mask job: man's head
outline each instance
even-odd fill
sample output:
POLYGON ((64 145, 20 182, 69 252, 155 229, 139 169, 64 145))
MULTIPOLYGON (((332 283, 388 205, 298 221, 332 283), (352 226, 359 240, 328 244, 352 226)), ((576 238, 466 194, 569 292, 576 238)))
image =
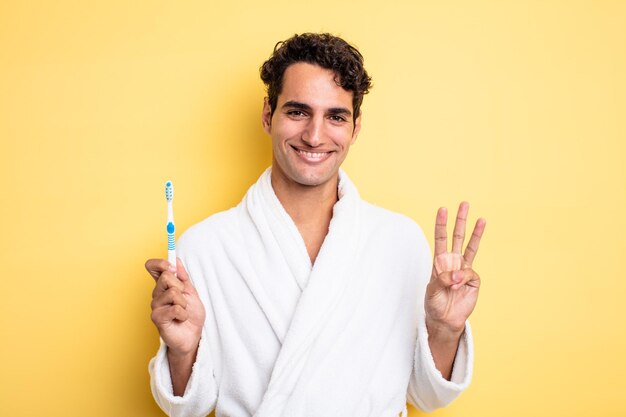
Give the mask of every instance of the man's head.
POLYGON ((341 39, 325 34, 304 34, 277 44, 273 56, 261 67, 261 76, 267 85, 268 95, 263 106, 262 119, 264 129, 272 139, 273 155, 272 179, 283 184, 314 186, 336 184, 339 168, 359 133, 361 120, 360 107, 363 95, 370 86, 370 79, 363 67, 360 53, 341 39))
POLYGON ((335 83, 346 90, 352 92, 353 123, 360 114, 360 109, 364 94, 367 94, 371 86, 371 79, 363 67, 363 58, 359 51, 341 38, 328 34, 305 33, 301 35, 296 35, 284 41, 278 42, 271 57, 260 68, 261 77, 267 88, 268 99, 272 115, 276 108, 278 97, 282 91, 284 71, 292 64, 302 62, 313 64, 332 71, 335 75, 335 83))

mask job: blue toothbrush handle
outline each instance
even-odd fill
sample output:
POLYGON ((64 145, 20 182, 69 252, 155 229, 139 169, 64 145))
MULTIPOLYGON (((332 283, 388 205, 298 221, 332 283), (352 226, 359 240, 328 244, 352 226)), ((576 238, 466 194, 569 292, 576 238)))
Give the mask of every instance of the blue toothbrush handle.
POLYGON ((170 221, 167 225, 168 239, 168 262, 176 268, 176 258, 175 235, 175 225, 170 221))

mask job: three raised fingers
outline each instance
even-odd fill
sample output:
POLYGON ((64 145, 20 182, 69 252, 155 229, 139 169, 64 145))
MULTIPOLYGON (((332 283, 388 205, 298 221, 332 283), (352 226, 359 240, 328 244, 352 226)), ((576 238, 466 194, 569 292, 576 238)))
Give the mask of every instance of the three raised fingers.
MULTIPOLYGON (((461 254, 465 236, 467 217, 469 210, 469 203, 463 201, 459 206, 454 228, 452 246, 452 253, 461 254)), ((439 255, 447 252, 447 209, 444 207, 440 207, 437 214, 435 229, 435 257, 439 255)), ((472 235, 463 255, 464 260, 468 266, 471 266, 478 250, 480 240, 484 231, 486 223, 485 219, 479 218, 476 223, 472 235)))

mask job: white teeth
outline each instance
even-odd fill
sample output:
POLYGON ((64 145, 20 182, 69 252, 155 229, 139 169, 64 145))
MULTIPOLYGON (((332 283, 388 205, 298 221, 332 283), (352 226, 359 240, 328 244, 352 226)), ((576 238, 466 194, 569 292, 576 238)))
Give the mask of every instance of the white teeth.
POLYGON ((298 150, 298 152, 310 158, 320 158, 325 155, 327 154, 325 153, 318 153, 308 152, 300 150, 298 150))

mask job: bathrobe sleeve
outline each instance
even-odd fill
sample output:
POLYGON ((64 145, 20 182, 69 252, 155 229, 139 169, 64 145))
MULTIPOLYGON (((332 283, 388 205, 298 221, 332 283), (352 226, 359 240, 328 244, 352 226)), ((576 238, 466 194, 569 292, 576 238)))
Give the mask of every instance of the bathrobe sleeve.
POLYGON ((417 338, 412 371, 407 392, 407 399, 410 404, 426 412, 430 412, 437 408, 447 406, 467 388, 471 380, 473 368, 473 341, 469 321, 466 322, 465 330, 460 340, 453 367, 450 381, 446 380, 436 366, 428 342, 428 334, 425 322, 424 301, 425 292, 432 270, 432 259, 429 245, 423 233, 419 229, 419 253, 417 257, 417 268, 420 284, 418 293, 419 301, 417 331, 417 338))
MULTIPOLYGON (((204 417, 211 413, 215 407, 217 396, 217 384, 214 375, 214 366, 210 350, 207 334, 206 322, 200 339, 198 352, 188 384, 182 397, 174 396, 169 365, 167 357, 167 346, 161 338, 159 351, 149 364, 149 370, 152 394, 160 408, 170 417, 204 417)), ((212 314, 212 309, 206 296, 206 283, 194 276, 190 266, 189 257, 195 243, 189 233, 182 235, 177 244, 177 254, 185 266, 205 308, 207 316, 206 320, 210 319, 209 314, 212 314)))
POLYGON ((454 363, 450 382, 445 379, 435 365, 428 343, 428 334, 424 321, 418 326, 418 335, 414 360, 414 366, 407 393, 407 399, 410 404, 424 411, 429 412, 437 408, 447 406, 468 387, 472 376, 473 354, 473 345, 470 324, 466 322, 465 331, 461 338, 454 363))
POLYGON ((167 347, 163 341, 157 354, 150 362, 149 367, 152 393, 158 405, 170 417, 205 417, 214 409, 217 396, 216 385, 213 377, 211 363, 205 336, 203 331, 196 360, 193 366, 191 375, 183 396, 174 396, 167 354, 167 347))

